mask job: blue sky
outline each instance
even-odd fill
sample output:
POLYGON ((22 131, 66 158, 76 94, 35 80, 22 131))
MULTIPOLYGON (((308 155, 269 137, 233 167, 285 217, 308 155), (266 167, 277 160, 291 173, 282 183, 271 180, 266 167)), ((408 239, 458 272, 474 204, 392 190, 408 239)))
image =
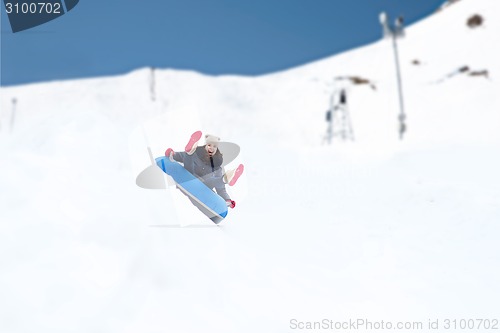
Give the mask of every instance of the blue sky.
POLYGON ((256 75, 277 71, 326 57, 379 39, 382 32, 377 18, 381 11, 386 11, 392 19, 399 15, 404 15, 407 25, 431 14, 444 0, 210 0, 80 0, 79 4, 71 11, 61 17, 33 29, 12 34, 5 11, 2 5, 1 42, 1 82, 2 86, 44 81, 122 74, 140 67, 151 66, 162 68, 190 69, 209 74, 231 74, 256 75))

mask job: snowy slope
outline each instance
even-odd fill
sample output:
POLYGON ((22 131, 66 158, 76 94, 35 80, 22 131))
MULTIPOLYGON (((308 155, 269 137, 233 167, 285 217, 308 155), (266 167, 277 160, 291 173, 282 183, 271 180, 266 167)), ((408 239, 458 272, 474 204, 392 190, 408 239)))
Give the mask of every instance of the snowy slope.
POLYGON ((500 51, 498 44, 500 3, 493 0, 461 0, 407 29, 405 39, 399 42, 409 129, 404 141, 398 142, 397 127, 398 104, 391 41, 385 40, 288 71, 257 77, 212 77, 186 71, 156 70, 142 69, 123 76, 9 87, 0 89, 0 263, 0 331, 11 332, 291 332, 290 319, 305 321, 367 319, 374 321, 421 321, 427 325, 428 319, 498 318, 500 204, 500 105, 499 101, 500 51), (148 191, 135 186, 135 176, 149 164, 146 145, 159 155, 168 147, 181 150, 191 131, 200 129, 241 145, 246 174, 230 192, 238 204, 220 228, 215 226, 169 191, 148 191), (322 145, 326 124, 324 118, 336 77, 358 76, 374 82, 376 91, 365 85, 349 85, 349 102, 356 142, 322 145), (465 65, 472 71, 488 70, 489 78, 462 74, 446 77, 465 65), (472 14, 484 15, 484 25, 471 30, 465 23, 472 14))

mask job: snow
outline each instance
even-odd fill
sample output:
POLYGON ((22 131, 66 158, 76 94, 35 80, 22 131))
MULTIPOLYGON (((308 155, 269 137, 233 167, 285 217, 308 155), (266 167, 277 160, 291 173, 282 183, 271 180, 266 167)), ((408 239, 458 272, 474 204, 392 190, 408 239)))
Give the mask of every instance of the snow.
POLYGON ((391 43, 388 39, 298 68, 258 77, 221 76, 212 77, 193 72, 155 69, 154 102, 151 95, 151 69, 142 69, 120 76, 0 88, 0 263, 0 331, 10 332, 291 332, 290 320, 307 321, 358 319, 426 322, 430 319, 498 319, 500 202, 500 105, 499 100, 500 50, 498 45, 500 3, 492 0, 462 0, 406 29, 406 38, 399 41, 408 129, 404 141, 398 141, 396 78, 391 43), (150 164, 147 146, 159 157, 168 146, 181 151, 192 132, 199 129, 240 145, 243 152, 232 164, 245 163, 245 173, 230 193, 237 204, 220 227, 215 227, 174 190, 145 190, 135 185, 135 176, 150 164), (333 88, 343 84, 334 77, 357 76, 368 79, 377 86, 349 85, 348 100, 356 141, 322 144, 326 128, 325 115, 333 88), (489 78, 468 76, 466 72, 445 78, 450 73, 467 64, 473 70, 488 70, 489 78), (484 17, 484 25, 473 30, 466 26, 467 18, 477 13, 484 17), (12 118, 12 98, 18 101, 12 118))

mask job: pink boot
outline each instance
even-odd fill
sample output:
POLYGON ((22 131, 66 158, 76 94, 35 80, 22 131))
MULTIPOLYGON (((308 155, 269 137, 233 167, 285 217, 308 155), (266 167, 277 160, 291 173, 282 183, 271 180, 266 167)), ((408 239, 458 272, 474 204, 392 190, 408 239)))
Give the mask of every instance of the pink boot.
POLYGON ((227 171, 224 177, 229 186, 231 186, 235 185, 235 184, 243 172, 244 171, 244 167, 243 164, 241 164, 234 170, 227 171))
POLYGON ((200 139, 202 135, 202 132, 200 131, 196 131, 191 135, 190 139, 185 148, 185 152, 189 155, 192 155, 196 149, 197 148, 197 144, 200 139))

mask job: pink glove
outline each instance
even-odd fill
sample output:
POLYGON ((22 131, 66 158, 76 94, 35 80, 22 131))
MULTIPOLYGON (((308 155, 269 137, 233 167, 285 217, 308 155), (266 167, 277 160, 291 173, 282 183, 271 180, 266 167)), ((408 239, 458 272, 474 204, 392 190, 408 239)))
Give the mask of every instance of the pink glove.
POLYGON ((165 156, 170 157, 171 154, 175 152, 173 150, 172 148, 168 148, 165 152, 165 156))
POLYGON ((234 209, 236 205, 235 201, 231 200, 226 200, 226 203, 228 207, 233 209, 233 207, 234 209))

